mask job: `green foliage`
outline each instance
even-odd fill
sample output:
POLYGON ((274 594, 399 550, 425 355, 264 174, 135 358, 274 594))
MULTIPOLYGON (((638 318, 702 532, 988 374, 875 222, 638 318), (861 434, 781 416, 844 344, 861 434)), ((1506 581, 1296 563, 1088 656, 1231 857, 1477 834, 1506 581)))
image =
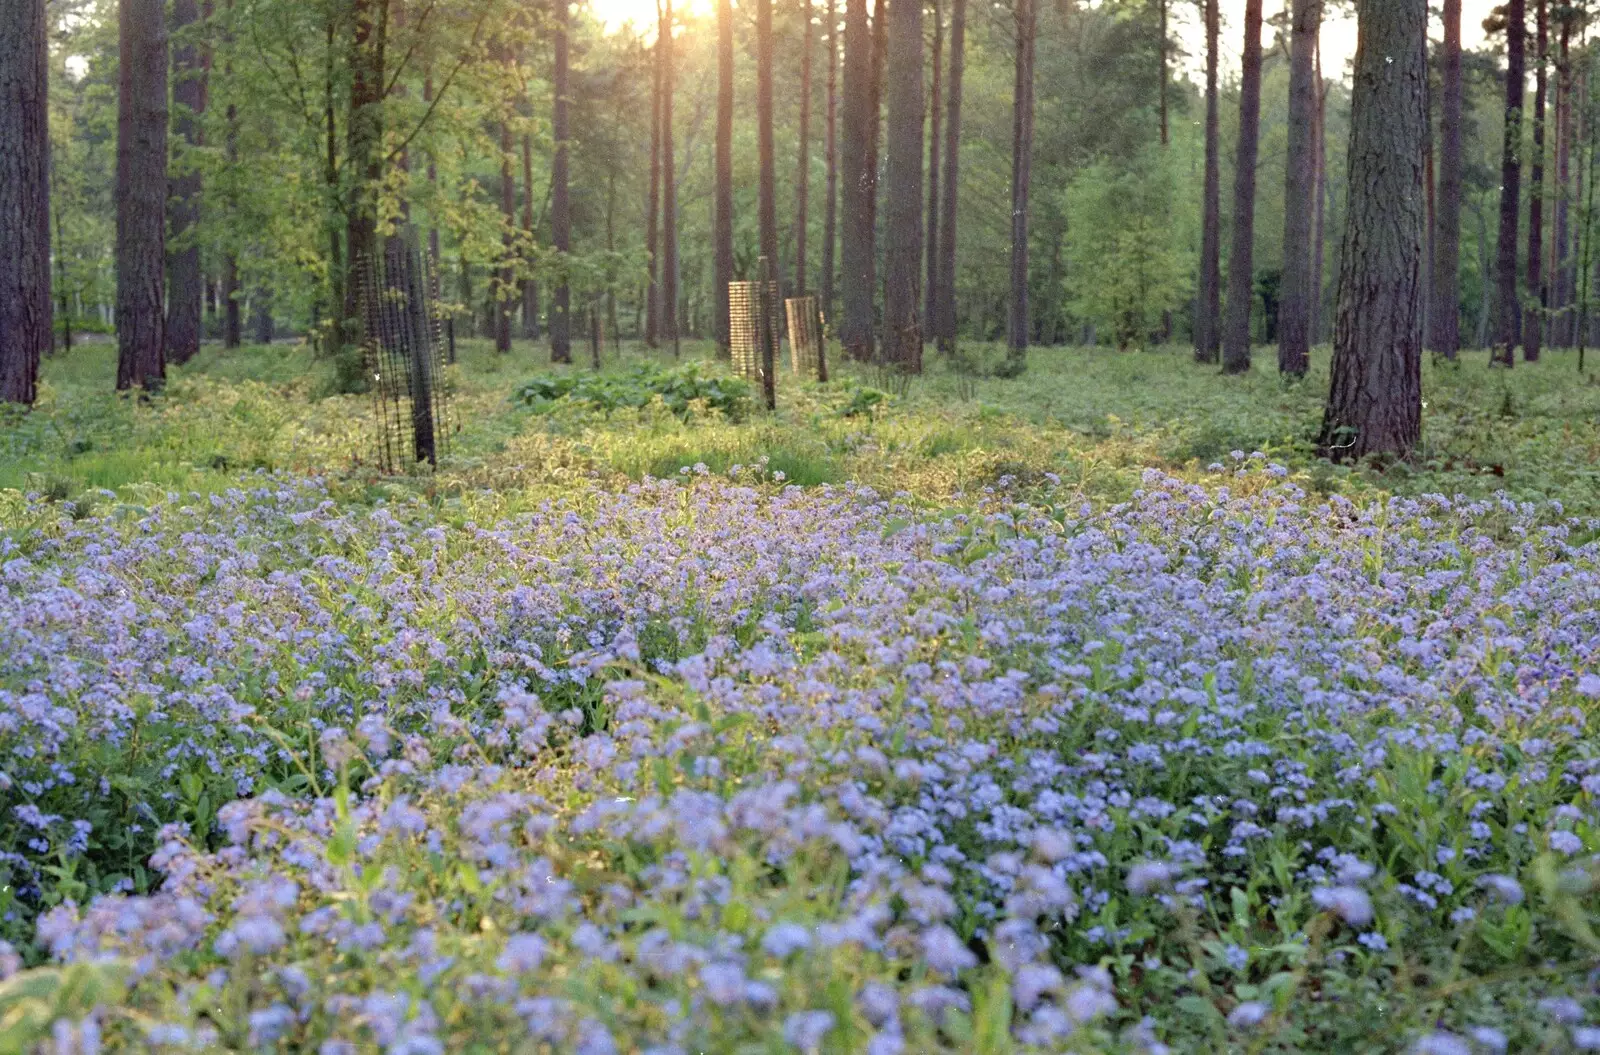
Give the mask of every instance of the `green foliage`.
POLYGON ((638 363, 623 374, 555 374, 539 376, 523 384, 513 395, 513 400, 542 411, 563 400, 609 415, 618 409, 643 409, 658 399, 678 419, 688 421, 695 416, 697 406, 739 421, 750 411, 750 385, 741 379, 715 374, 705 375, 696 363, 668 370, 651 362, 638 363))

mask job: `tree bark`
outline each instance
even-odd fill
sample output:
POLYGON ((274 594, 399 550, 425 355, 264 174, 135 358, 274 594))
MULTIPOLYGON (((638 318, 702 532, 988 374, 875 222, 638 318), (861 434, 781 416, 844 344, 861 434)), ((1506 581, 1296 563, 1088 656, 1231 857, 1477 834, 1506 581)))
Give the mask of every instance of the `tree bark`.
POLYGON ((1167 0, 1156 0, 1158 12, 1159 46, 1159 121, 1160 141, 1161 147, 1167 147, 1170 143, 1169 65, 1168 12, 1167 0))
POLYGON ((662 335, 669 343, 676 357, 679 350, 679 267, 674 109, 675 83, 675 53, 674 32, 675 22, 672 0, 666 0, 662 20, 663 62, 662 75, 663 79, 661 123, 662 171, 662 235, 663 257, 661 275, 660 320, 662 335))
POLYGON ((1014 0, 1015 42, 1016 51, 1013 114, 1010 279, 1007 366, 1013 374, 1020 373, 1025 366, 1030 333, 1029 280, 1028 251, 1034 92, 1033 64, 1036 17, 1032 0, 1014 0))
POLYGON ((197 0, 174 0, 172 7, 172 28, 180 38, 172 53, 173 100, 176 105, 172 123, 183 144, 176 175, 171 179, 168 203, 171 250, 168 262, 168 295, 166 329, 168 360, 179 365, 188 361, 199 351, 203 306, 203 285, 197 227, 200 219, 202 184, 197 155, 203 140, 201 121, 206 110, 207 88, 204 66, 197 48, 187 33, 200 19, 197 0))
MULTIPOLYGON (((492 292, 496 304, 494 332, 496 351, 502 354, 510 353, 512 338, 512 314, 514 307, 512 292, 516 287, 515 269, 517 216, 516 209, 516 185, 513 172, 513 153, 515 145, 508 114, 502 114, 499 126, 502 240, 502 258, 492 292)), ((513 60, 508 56, 505 61, 509 67, 513 60)))
POLYGON ((1343 244, 1332 381, 1320 443, 1328 458, 1349 462, 1373 455, 1405 458, 1421 439, 1422 256, 1425 233, 1423 151, 1426 117, 1427 66, 1425 56, 1426 0, 1361 0, 1351 122, 1349 214, 1343 244))
POLYGON ((1524 359, 1529 362, 1536 362, 1541 354, 1549 292, 1544 282, 1543 263, 1544 250, 1545 132, 1549 44, 1548 21, 1548 0, 1536 0, 1536 82, 1533 121, 1533 155, 1530 179, 1529 226, 1527 246, 1527 278, 1528 294, 1534 305, 1532 317, 1524 322, 1524 359))
POLYGON ((798 297, 806 295, 808 287, 807 266, 808 203, 810 159, 810 106, 811 100, 813 35, 812 26, 812 10, 810 0, 800 0, 802 43, 799 125, 799 148, 796 172, 795 207, 795 262, 792 295, 798 297))
POLYGON ((5 251, 0 253, 0 401, 31 405, 36 399, 40 359, 50 350, 52 335, 48 98, 48 53, 45 0, 22 0, 0 24, 0 142, 7 146, 0 154, 0 237, 4 237, 5 251))
POLYGON ((1505 85, 1505 129, 1503 142, 1499 234, 1497 249, 1498 325, 1492 360, 1509 368, 1514 365, 1519 326, 1518 237, 1521 179, 1520 149, 1524 101, 1525 57, 1525 0, 1511 0, 1506 4, 1507 70, 1505 85))
POLYGON ((1553 256, 1551 261, 1552 293, 1550 308, 1552 315, 1551 340, 1565 347, 1572 347, 1574 333, 1570 315, 1571 299, 1569 292, 1571 275, 1570 203, 1574 200, 1571 166, 1571 148, 1573 137, 1572 74, 1570 56, 1571 19, 1562 19, 1557 66, 1556 172, 1555 179, 1557 190, 1554 214, 1553 256))
POLYGON ((1262 50, 1262 0, 1246 0, 1245 26, 1240 105, 1240 122, 1236 160, 1232 248, 1229 259, 1227 302, 1222 345, 1223 371, 1229 374, 1247 373, 1251 365, 1251 328, 1254 298, 1253 248, 1256 167, 1258 162, 1262 50))
MULTIPOLYGON (((242 343, 241 295, 237 255, 230 239, 224 258, 222 275, 223 347, 229 350, 237 349, 242 343)), ((236 172, 239 164, 239 123, 237 103, 237 86, 234 81, 232 21, 233 0, 227 0, 228 25, 224 38, 230 50, 224 65, 224 78, 228 86, 229 100, 226 110, 226 131, 225 156, 228 166, 236 172)), ((330 78, 326 106, 329 165, 334 163, 335 140, 332 86, 330 78)), ((339 287, 342 279, 337 230, 330 228, 332 254, 329 259, 334 286, 339 287)), ((237 198, 230 193, 229 200, 230 214, 237 214, 237 198)), ((335 172, 328 176, 330 195, 337 178, 335 172)), ((332 27, 329 31, 330 69, 332 46, 332 27)), ((333 312, 340 310, 337 297, 333 312)))
POLYGON ((571 363, 570 287, 565 272, 571 249, 568 158, 569 140, 568 93, 569 89, 568 50, 569 12, 567 0, 553 0, 553 96, 552 132, 554 141, 552 165, 551 216, 552 245, 559 257, 560 271, 552 295, 548 324, 552 363, 571 363))
POLYGON ((923 36, 921 0, 897 0, 889 9, 886 80, 887 92, 887 141, 885 263, 885 361, 905 373, 920 373, 922 368, 921 306, 920 287, 923 259, 922 172, 924 103, 923 90, 923 36))
MULTIPOLYGON (((534 205, 535 189, 533 179, 532 152, 532 138, 530 133, 525 132, 522 137, 522 176, 523 200, 522 225, 526 241, 527 262, 531 264, 537 237, 534 205)), ((523 340, 538 341, 541 335, 538 283, 532 276, 521 279, 520 289, 523 340)))
POLYGON ((649 186, 649 197, 646 210, 646 241, 648 276, 646 295, 645 341, 648 347, 655 348, 659 345, 660 322, 660 285, 661 269, 659 229, 659 212, 661 197, 661 118, 664 62, 666 51, 658 5, 658 34, 654 49, 649 186))
POLYGON ((1449 360, 1455 360, 1460 344, 1460 262, 1463 171, 1462 150, 1462 0, 1445 0, 1443 9, 1444 31, 1441 66, 1440 136, 1433 271, 1433 304, 1430 329, 1432 352, 1449 360))
POLYGON ((826 179, 821 286, 821 309, 825 320, 832 324, 835 287, 835 252, 837 241, 838 162, 837 121, 837 87, 839 50, 838 41, 838 16, 836 0, 827 0, 828 52, 828 68, 826 92, 826 179))
MULTIPOLYGON (((943 188, 940 205, 942 213, 939 223, 937 308, 934 329, 942 352, 947 355, 954 354, 956 338, 955 272, 961 114, 964 67, 964 44, 967 0, 952 0, 950 39, 949 80, 947 88, 947 113, 944 131, 943 188)), ((931 244, 928 251, 935 252, 931 244)))
MULTIPOLYGON (((718 0, 716 11, 718 38, 718 91, 715 160, 714 230, 715 274, 715 334, 721 357, 728 358, 731 353, 729 285, 734 275, 733 161, 732 154, 734 108, 734 61, 732 0, 718 0)), ((832 98, 830 94, 829 133, 830 159, 832 150, 832 98)))
POLYGON ((119 350, 117 388, 122 391, 137 385, 147 390, 160 388, 165 378, 165 318, 164 314, 165 208, 167 187, 168 41, 163 0, 121 0, 119 28, 120 47, 116 211, 117 327, 119 350))
POLYGON ((1196 361, 1203 364, 1218 363, 1220 346, 1220 156, 1219 109, 1219 0, 1205 0, 1206 53, 1204 199, 1200 271, 1194 331, 1196 361))
POLYGON ((846 18, 843 79, 844 116, 841 150, 843 227, 841 234, 843 316, 840 334, 846 355, 860 362, 873 358, 873 315, 875 276, 873 214, 872 202, 876 192, 876 175, 868 150, 871 125, 876 124, 876 113, 871 111, 872 37, 866 14, 867 0, 846 0, 846 18))
POLYGON ((1310 366, 1313 236, 1316 185, 1315 138, 1316 109, 1314 60, 1321 19, 1321 0, 1294 0, 1292 9, 1291 50, 1282 275, 1278 322, 1278 365, 1281 374, 1303 378, 1310 366))
POLYGON ((1329 87, 1323 81, 1320 42, 1319 38, 1315 63, 1315 78, 1317 97, 1314 156, 1315 174, 1310 311, 1311 320, 1310 329, 1312 344, 1323 341, 1324 327, 1324 293, 1327 181, 1326 108, 1329 87))
POLYGON ((347 268, 344 301, 344 342, 355 341, 359 325, 357 270, 369 262, 376 263, 379 196, 383 178, 383 100, 387 66, 385 54, 389 0, 354 0, 352 8, 353 32, 348 62, 350 75, 346 168, 352 174, 347 212, 345 262, 347 268))
POLYGON ((926 227, 923 243, 926 269, 923 289, 924 301, 922 332, 924 341, 935 334, 936 325, 939 254, 938 250, 941 133, 943 20, 938 0, 933 1, 934 28, 931 60, 932 80, 927 110, 929 122, 926 227))

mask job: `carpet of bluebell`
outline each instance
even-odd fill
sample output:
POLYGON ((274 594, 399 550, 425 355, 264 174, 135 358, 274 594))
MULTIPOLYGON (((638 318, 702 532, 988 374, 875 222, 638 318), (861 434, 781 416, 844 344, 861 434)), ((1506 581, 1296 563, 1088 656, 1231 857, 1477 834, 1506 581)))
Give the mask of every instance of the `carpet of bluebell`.
POLYGON ((573 490, 526 510, 418 499, 342 504, 315 478, 259 473, 224 491, 85 515, 30 499, 36 530, 0 540, 0 916, 0 1050, 389 1052, 811 1052, 1600 1051, 1600 523, 1545 506, 1427 496, 1361 502, 1312 494, 1268 457, 1238 455, 1195 479, 1150 470, 1129 502, 1093 502, 1052 480, 998 482, 935 507, 860 486, 795 488, 760 466, 573 490))

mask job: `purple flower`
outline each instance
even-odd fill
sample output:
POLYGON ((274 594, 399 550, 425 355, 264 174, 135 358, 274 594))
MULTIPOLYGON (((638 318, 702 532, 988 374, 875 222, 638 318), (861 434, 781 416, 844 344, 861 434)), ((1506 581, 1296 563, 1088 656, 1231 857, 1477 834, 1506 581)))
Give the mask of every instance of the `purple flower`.
POLYGON ((791 1044, 805 1053, 814 1053, 819 1051, 824 1037, 835 1026, 835 1019, 832 1013, 820 1010, 812 1010, 791 1014, 785 1021, 783 1031, 784 1038, 791 1044))
POLYGON ((977 958, 950 928, 942 925, 936 925, 923 931, 921 940, 923 955, 930 968, 941 973, 954 974, 977 965, 977 958))
POLYGON ((531 933, 518 933, 509 937, 503 950, 495 963, 498 969, 509 974, 521 974, 530 973, 538 969, 546 952, 546 943, 538 935, 531 933))

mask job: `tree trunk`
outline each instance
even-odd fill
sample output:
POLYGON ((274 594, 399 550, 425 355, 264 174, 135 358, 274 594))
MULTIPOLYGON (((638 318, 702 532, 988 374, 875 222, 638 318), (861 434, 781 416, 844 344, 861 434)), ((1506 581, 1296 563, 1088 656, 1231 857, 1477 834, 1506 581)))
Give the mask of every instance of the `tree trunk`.
POLYGON ((920 287, 923 260, 922 171, 924 102, 922 4, 899 0, 890 7, 887 48, 887 140, 885 266, 885 362, 906 373, 922 372, 921 306, 920 287))
POLYGON ((827 0, 828 50, 828 69, 826 93, 826 198, 824 216, 824 241, 822 253, 821 308, 824 319, 832 326, 835 285, 835 252, 837 241, 838 157, 837 127, 838 47, 838 16, 836 0, 827 0))
POLYGON ((1570 58, 1571 19, 1562 19, 1557 67, 1556 199, 1554 221, 1553 257, 1551 261, 1552 295, 1550 307, 1552 313, 1551 340, 1565 347, 1572 347, 1574 335, 1570 311, 1572 301, 1569 293, 1571 274, 1570 204, 1574 199, 1571 165, 1571 148, 1573 140, 1572 72, 1570 58))
MULTIPOLYGON (((522 173, 523 199, 522 225, 526 242, 527 263, 531 265, 533 251, 536 244, 536 224, 534 206, 535 188, 533 180, 532 151, 532 135, 526 132, 522 135, 522 173)), ((538 285, 536 279, 530 276, 522 279, 520 285, 522 328, 523 340, 538 341, 541 335, 538 285)))
MULTIPOLYGON (((513 173, 513 153, 515 146, 508 115, 502 114, 499 127, 502 241, 502 258, 491 293, 496 305, 494 331, 496 351, 504 355, 511 350, 512 334, 513 291, 516 287, 515 269, 517 216, 516 209, 516 185, 513 173)), ((508 68, 513 61, 508 55, 506 61, 508 68)))
POLYGON ((262 346, 272 344, 276 337, 275 322, 271 307, 271 298, 265 290, 258 288, 253 298, 254 318, 254 342, 262 346))
POLYGON ((1308 370, 1311 343, 1312 261, 1312 240, 1315 210, 1316 93, 1314 60, 1321 19, 1321 0, 1294 0, 1292 11, 1291 48, 1283 255, 1278 324, 1280 374, 1303 378, 1308 370))
POLYGON ((21 0, 0 23, 0 142, 7 146, 0 154, 0 233, 6 244, 0 256, 0 401, 31 405, 36 399, 40 358, 50 350, 52 335, 48 102, 48 52, 45 0, 21 0))
POLYGON ((1503 142, 1499 234, 1497 249, 1498 327, 1492 360, 1510 368, 1515 362, 1514 350, 1518 342, 1519 305, 1518 286, 1518 238, 1521 174, 1520 152, 1524 99, 1525 62, 1524 56, 1525 0, 1511 0, 1506 4, 1507 70, 1505 85, 1505 129, 1503 142))
POLYGON ((349 57, 350 80, 346 168, 353 175, 347 210, 345 264, 347 269, 344 302, 344 343, 356 341, 360 315, 356 301, 358 269, 376 261, 379 196, 383 178, 383 104, 386 67, 385 51, 389 0, 354 0, 352 10, 353 35, 349 57))
POLYGON ((923 244, 925 257, 924 302, 922 332, 924 341, 934 335, 936 323, 939 255, 938 249, 941 133, 943 20, 938 0, 933 1, 934 28, 931 61, 932 78, 931 92, 927 108, 929 125, 926 230, 923 244))
POLYGON ((648 275, 646 294, 645 340, 648 347, 655 348, 659 345, 660 322, 660 292, 661 262, 659 250, 659 210, 661 198, 661 118, 664 62, 666 51, 658 8, 658 36, 654 49, 649 186, 649 197, 646 210, 646 240, 648 275))
POLYGON ((1036 17, 1032 0, 1013 0, 1016 38, 1013 114, 1010 277, 1007 366, 1014 375, 1025 367, 1030 331, 1028 247, 1034 90, 1033 60, 1036 17))
MULTIPOLYGON (((242 344, 242 321, 239 301, 241 294, 237 258, 231 238, 224 258, 222 275, 223 343, 225 349, 236 349, 242 344)), ((237 95, 232 54, 232 26, 233 0, 228 0, 229 26, 225 39, 230 49, 224 65, 224 78, 228 84, 229 100, 226 110, 226 133, 225 156, 228 167, 236 172, 240 163, 238 110, 235 101, 237 95)), ((326 109, 329 165, 334 167, 335 137, 331 74, 327 89, 326 109)), ((331 244, 330 269, 335 287, 339 289, 342 279, 342 258, 338 251, 338 233, 330 224, 331 244)), ((327 177, 330 196, 335 192, 336 170, 327 177)), ((236 213, 237 203, 235 196, 229 193, 230 213, 236 213)), ((330 22, 329 37, 330 69, 332 60, 332 28, 330 22)), ((335 314, 340 310, 339 300, 336 296, 333 310, 335 314)))
MULTIPOLYGON (((714 230, 715 256, 715 334, 721 357, 728 358, 731 353, 731 335, 729 299, 729 285, 734 276, 733 160, 732 151, 734 108, 734 62, 732 0, 717 0, 718 56, 718 91, 715 160, 714 230)), ((832 99, 830 94, 829 132, 830 140, 828 148, 832 157, 832 99)))
POLYGON ((679 350, 679 263, 674 111, 675 81, 675 45, 674 38, 675 18, 671 0, 666 0, 663 17, 664 35, 662 113, 662 224, 663 262, 661 282, 661 333, 669 343, 676 357, 679 350))
POLYGON ((1524 359, 1529 362, 1538 361, 1541 352, 1549 292, 1545 285, 1543 272, 1545 134, 1549 44, 1548 25, 1548 0, 1536 0, 1536 83, 1533 122, 1533 157, 1530 178, 1529 226, 1527 248, 1527 281, 1529 298, 1534 305, 1532 316, 1524 324, 1524 359))
POLYGON ((1445 0, 1443 9, 1444 35, 1441 57, 1441 82, 1439 164, 1439 186, 1436 200, 1431 323, 1430 330, 1432 352, 1453 361, 1460 346, 1460 264, 1463 169, 1462 164, 1462 79, 1461 0, 1445 0))
POLYGON ((1343 245, 1332 381, 1320 443, 1328 458, 1352 462, 1373 454, 1405 458, 1419 441, 1421 426, 1422 257, 1425 232, 1423 150, 1426 122, 1427 69, 1425 56, 1426 0, 1361 0, 1351 119, 1349 210, 1343 245))
POLYGON ((202 190, 197 151, 203 142, 201 123, 206 107, 207 85, 199 51, 187 33, 200 19, 197 0, 173 0, 171 25, 180 38, 172 53, 173 100, 176 105, 172 123, 183 144, 176 175, 171 179, 168 203, 171 252, 168 264, 168 295, 166 329, 168 361, 179 364, 187 362, 199 351, 203 305, 203 287, 198 229, 202 190))
POLYGON ((1206 48, 1206 101, 1203 223, 1199 286, 1195 315, 1195 358, 1200 364, 1218 363, 1220 343, 1220 159, 1219 110, 1219 0, 1205 0, 1206 48))
POLYGON ((120 0, 120 46, 116 210, 117 327, 119 350, 117 389, 123 391, 137 384, 147 390, 159 388, 165 380, 165 329, 163 283, 165 264, 165 208, 167 187, 168 41, 163 0, 120 0))
POLYGON ((843 228, 841 234, 843 315, 840 335, 846 355, 860 362, 873 358, 873 313, 875 276, 873 214, 872 202, 876 192, 876 173, 871 163, 869 148, 870 127, 876 123, 876 113, 871 111, 872 36, 866 15, 867 0, 846 0, 846 18, 843 79, 844 110, 841 151, 843 228))
POLYGON ((554 151, 552 163, 551 218, 552 246, 559 256, 562 268, 553 291, 548 324, 552 363, 571 363, 570 287, 564 269, 571 251, 568 157, 569 143, 568 110, 568 46, 569 12, 567 0, 553 0, 553 105, 552 128, 554 151))
MULTIPOLYGON (((967 0, 952 0, 950 39, 950 65, 943 165, 943 191, 940 204, 942 214, 939 223, 937 308, 934 329, 942 352, 949 356, 955 351, 956 329, 955 281, 957 205, 958 201, 961 112, 964 66, 964 44, 967 0)), ((931 244, 928 252, 935 251, 931 244)))
POLYGON ((1329 88, 1323 81, 1319 38, 1315 63, 1315 78, 1317 97, 1314 156, 1315 174, 1310 313, 1310 333, 1313 345, 1324 341, 1324 293, 1327 180, 1326 105, 1329 88))
POLYGON ((1262 44, 1262 0, 1246 0, 1238 146, 1236 160, 1232 248, 1229 259, 1228 289, 1222 353, 1224 373, 1244 374, 1250 370, 1254 284, 1253 262, 1255 183, 1259 144, 1262 44))
POLYGON ((807 265, 808 203, 810 158, 810 109, 812 89, 812 52, 813 48, 812 11, 810 0, 801 0, 801 14, 802 46, 799 125, 799 148, 796 173, 795 206, 795 264, 792 296, 805 296, 808 288, 807 265))
POLYGON ((1159 117, 1160 143, 1162 147, 1170 146, 1169 113, 1169 70, 1168 11, 1167 0, 1156 0, 1158 11, 1159 43, 1159 117))

